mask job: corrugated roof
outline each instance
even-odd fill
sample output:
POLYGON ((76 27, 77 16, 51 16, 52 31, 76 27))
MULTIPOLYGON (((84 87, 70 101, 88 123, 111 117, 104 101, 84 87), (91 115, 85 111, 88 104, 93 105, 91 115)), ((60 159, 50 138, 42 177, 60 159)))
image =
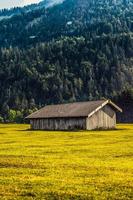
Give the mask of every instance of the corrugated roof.
POLYGON ((86 117, 98 108, 103 105, 107 103, 106 102, 108 103, 108 100, 100 100, 98 101, 94 101, 82 102, 70 103, 66 104, 52 105, 45 106, 45 107, 28 116, 27 118, 29 119, 44 118, 57 118, 74 117, 86 117))

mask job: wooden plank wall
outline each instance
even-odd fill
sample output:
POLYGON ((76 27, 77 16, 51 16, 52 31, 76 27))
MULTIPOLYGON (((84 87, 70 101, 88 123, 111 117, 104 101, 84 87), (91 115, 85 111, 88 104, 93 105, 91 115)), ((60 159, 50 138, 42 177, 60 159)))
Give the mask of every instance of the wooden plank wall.
POLYGON ((86 119, 86 127, 87 125, 86 129, 88 130, 99 129, 114 129, 116 126, 116 115, 115 111, 109 106, 107 105, 104 107, 89 118, 86 119))
POLYGON ((115 111, 109 106, 107 105, 104 107, 89 118, 82 117, 76 118, 62 118, 44 119, 34 119, 30 120, 31 126, 32 129, 39 130, 71 130, 78 129, 82 130, 105 129, 114 129, 116 126, 116 115, 115 111))
POLYGON ((31 126, 32 129, 37 130, 66 130, 81 129, 85 130, 86 128, 86 119, 85 117, 83 118, 65 118, 43 119, 34 119, 30 120, 31 126))

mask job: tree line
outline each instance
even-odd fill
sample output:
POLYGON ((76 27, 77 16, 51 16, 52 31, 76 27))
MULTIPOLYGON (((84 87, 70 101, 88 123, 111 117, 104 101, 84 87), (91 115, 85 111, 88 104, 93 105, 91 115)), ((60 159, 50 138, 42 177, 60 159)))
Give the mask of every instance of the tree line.
POLYGON ((132 89, 133 83, 132 57, 133 55, 133 42, 131 34, 125 34, 120 36, 109 36, 105 35, 99 38, 100 37, 93 38, 93 40, 86 37, 63 37, 58 40, 51 40, 53 41, 38 44, 29 48, 25 48, 21 49, 17 47, 1 48, 0 53, 0 107, 2 120, 7 120, 11 121, 10 118, 12 116, 23 119, 25 116, 38 108, 48 104, 62 103, 69 102, 99 99, 103 97, 108 98, 116 98, 124 91, 132 89))

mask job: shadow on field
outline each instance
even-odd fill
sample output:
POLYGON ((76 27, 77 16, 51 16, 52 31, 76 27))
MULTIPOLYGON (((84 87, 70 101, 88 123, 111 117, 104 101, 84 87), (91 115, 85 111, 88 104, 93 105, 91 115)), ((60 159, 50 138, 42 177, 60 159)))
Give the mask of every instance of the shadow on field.
POLYGON ((119 131, 129 130, 131 130, 127 128, 118 128, 114 129, 96 129, 91 131, 99 131, 106 132, 117 131, 115 132, 119 131))
POLYGON ((16 131, 29 132, 69 132, 67 133, 72 132, 70 133, 75 132, 83 132, 87 130, 48 130, 44 129, 46 130, 36 129, 37 130, 31 129, 25 129, 23 130, 18 130, 16 131))
POLYGON ((76 129, 72 130, 48 130, 44 129, 46 130, 35 129, 37 130, 31 129, 18 130, 18 131, 25 132, 40 132, 38 131, 43 132, 47 132, 45 133, 50 132, 64 132, 66 133, 69 132, 67 133, 71 132, 69 133, 75 132, 79 133, 82 132, 80 133, 85 132, 91 132, 89 133, 94 132, 99 132, 97 131, 102 132, 113 132, 111 131, 115 132, 127 130, 127 131, 131 129, 128 128, 118 128, 114 129, 101 129, 87 130, 80 130, 76 129))

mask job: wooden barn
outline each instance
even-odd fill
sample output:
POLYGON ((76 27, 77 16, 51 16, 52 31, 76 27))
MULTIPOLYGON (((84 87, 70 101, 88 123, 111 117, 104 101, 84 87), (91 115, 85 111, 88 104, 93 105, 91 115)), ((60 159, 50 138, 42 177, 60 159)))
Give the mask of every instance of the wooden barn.
POLYGON ((65 104, 55 105, 48 105, 32 114, 26 118, 30 120, 31 128, 35 130, 71 130, 78 129, 83 130, 104 129, 114 129, 116 126, 116 111, 122 112, 121 108, 120 108, 110 100, 98 100, 100 101, 95 101, 81 102, 65 104))

